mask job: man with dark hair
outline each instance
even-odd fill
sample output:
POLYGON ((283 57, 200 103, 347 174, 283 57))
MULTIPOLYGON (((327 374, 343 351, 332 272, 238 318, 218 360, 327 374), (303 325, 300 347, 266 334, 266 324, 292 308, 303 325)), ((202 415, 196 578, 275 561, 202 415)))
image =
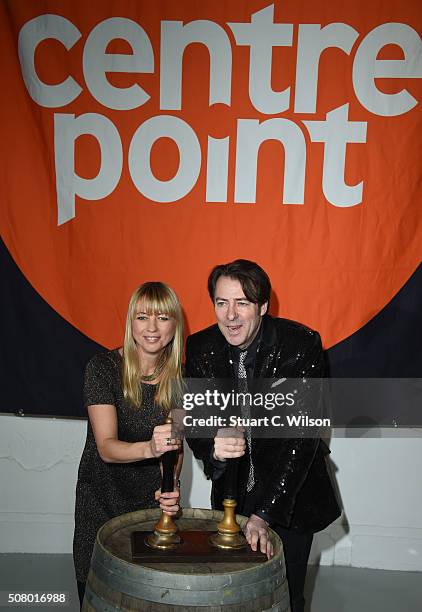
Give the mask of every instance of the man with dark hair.
POLYGON ((271 290, 271 283, 269 278, 265 271, 255 263, 247 260, 240 259, 230 263, 216 266, 211 272, 208 281, 208 291, 213 304, 215 299, 215 294, 217 282, 220 277, 227 277, 239 281, 241 285, 246 298, 252 303, 257 303, 260 307, 266 303, 269 305, 271 290))
MULTIPOLYGON (((237 512, 249 517, 245 530, 246 539, 254 551, 258 546, 269 558, 272 554, 272 546, 268 538, 268 526, 279 534, 283 542, 292 612, 304 612, 303 589, 310 550, 314 533, 323 529, 339 516, 340 511, 327 469, 326 460, 329 450, 319 437, 304 437, 269 439, 252 438, 246 431, 246 439, 237 433, 229 437, 217 435, 214 439, 188 439, 189 444, 197 458, 202 460, 207 477, 212 479, 212 508, 221 509, 224 493, 224 475, 227 459, 239 458, 237 493, 237 512)), ((319 378, 324 376, 323 353, 319 334, 301 324, 285 319, 271 317, 268 313, 271 285, 268 275, 259 265, 251 261, 241 259, 214 267, 208 279, 208 290, 214 305, 217 324, 188 337, 186 348, 186 376, 194 378, 232 378, 238 389, 241 382, 262 378, 319 378)))

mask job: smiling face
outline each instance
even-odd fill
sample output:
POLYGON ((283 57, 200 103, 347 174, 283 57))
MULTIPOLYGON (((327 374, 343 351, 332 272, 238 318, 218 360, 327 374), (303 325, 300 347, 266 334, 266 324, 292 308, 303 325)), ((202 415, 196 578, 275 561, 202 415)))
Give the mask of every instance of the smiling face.
POLYGON ((155 313, 147 312, 144 304, 140 301, 136 304, 135 316, 132 323, 132 334, 140 356, 159 357, 164 349, 174 338, 176 327, 176 322, 174 318, 164 313, 155 313))
POLYGON ((216 283, 214 304, 217 321, 220 331, 222 332, 228 343, 241 349, 247 348, 254 339, 259 329, 262 317, 266 313, 268 304, 266 303, 261 306, 248 300, 245 295, 240 282, 238 280, 225 276, 221 276, 216 283))

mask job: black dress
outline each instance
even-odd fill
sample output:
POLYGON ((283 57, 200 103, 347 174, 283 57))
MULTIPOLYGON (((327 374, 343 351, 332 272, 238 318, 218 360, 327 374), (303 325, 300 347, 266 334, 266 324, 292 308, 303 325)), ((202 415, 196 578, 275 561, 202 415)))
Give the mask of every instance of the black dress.
MULTIPOLYGON (((77 581, 86 582, 96 535, 99 528, 110 519, 125 513, 158 506, 154 496, 155 491, 160 488, 161 480, 159 459, 151 459, 128 463, 106 463, 99 456, 90 422, 88 421, 87 437, 80 464, 76 490, 75 527, 73 547, 73 555, 77 581)), ((151 439, 154 427, 165 422, 165 412, 153 402, 156 386, 142 383, 142 408, 134 409, 124 400, 121 382, 122 358, 117 350, 93 356, 88 364, 85 372, 84 405, 111 404, 116 407, 118 422, 118 439, 128 442, 147 441, 151 439)))

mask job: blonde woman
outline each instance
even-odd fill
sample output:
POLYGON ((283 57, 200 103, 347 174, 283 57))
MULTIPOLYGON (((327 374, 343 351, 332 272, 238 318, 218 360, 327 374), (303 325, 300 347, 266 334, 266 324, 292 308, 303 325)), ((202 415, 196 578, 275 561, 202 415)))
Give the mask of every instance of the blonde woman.
POLYGON ((79 596, 82 602, 97 530, 111 518, 129 512, 158 505, 169 514, 175 514, 179 508, 179 491, 177 485, 174 492, 161 494, 159 489, 161 481, 160 456, 168 450, 179 450, 179 456, 175 471, 175 484, 179 477, 182 460, 181 441, 172 437, 171 425, 163 425, 166 416, 181 396, 181 364, 183 348, 183 318, 179 301, 173 290, 161 282, 148 282, 137 288, 130 299, 123 347, 94 356, 88 364, 85 375, 84 400, 89 415, 87 437, 79 468, 76 495, 74 546, 74 560, 79 596))

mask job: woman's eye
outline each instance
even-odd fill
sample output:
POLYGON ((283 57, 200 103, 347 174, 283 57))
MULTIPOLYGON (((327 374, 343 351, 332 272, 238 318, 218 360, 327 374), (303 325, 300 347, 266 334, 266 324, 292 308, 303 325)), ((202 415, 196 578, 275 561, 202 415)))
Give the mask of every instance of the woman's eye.
POLYGON ((160 315, 158 318, 159 320, 164 321, 168 321, 169 319, 169 317, 164 315, 160 315))

